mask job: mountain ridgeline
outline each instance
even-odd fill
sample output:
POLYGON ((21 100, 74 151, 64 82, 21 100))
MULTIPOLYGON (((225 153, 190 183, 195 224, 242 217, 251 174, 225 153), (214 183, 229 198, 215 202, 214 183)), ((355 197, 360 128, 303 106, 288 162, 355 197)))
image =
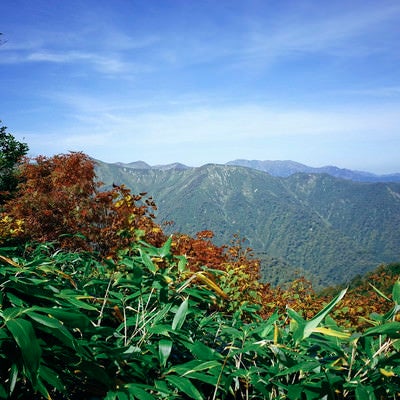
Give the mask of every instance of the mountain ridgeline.
POLYGON ((392 182, 368 183, 342 179, 323 173, 297 173, 284 177, 273 176, 263 171, 243 166, 209 164, 194 169, 178 164, 168 166, 150 167, 146 164, 109 164, 98 161, 96 171, 98 177, 105 185, 124 184, 135 193, 146 192, 153 197, 158 207, 157 222, 175 221, 169 231, 193 234, 202 230, 212 230, 215 234, 214 241, 218 244, 228 244, 236 233, 245 240, 245 245, 251 247, 262 262, 261 271, 262 278, 273 283, 283 283, 293 278, 297 273, 311 280, 317 288, 347 282, 355 276, 376 268, 381 263, 400 261, 400 183, 392 182))
POLYGON ((296 173, 315 173, 319 174, 324 173, 339 178, 362 182, 400 182, 400 173, 387 174, 383 175, 379 175, 368 172, 339 168, 335 166, 311 167, 300 163, 288 160, 284 161, 274 160, 267 160, 263 161, 257 160, 248 160, 238 159, 227 163, 227 165, 233 165, 246 167, 266 172, 274 176, 287 177, 296 173))

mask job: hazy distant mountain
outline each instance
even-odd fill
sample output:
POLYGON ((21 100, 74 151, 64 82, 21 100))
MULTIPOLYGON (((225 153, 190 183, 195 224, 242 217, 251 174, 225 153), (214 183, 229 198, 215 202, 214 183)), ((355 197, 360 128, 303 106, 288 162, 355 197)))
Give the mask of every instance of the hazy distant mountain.
POLYGON ((137 161, 129 163, 123 163, 119 162, 115 163, 117 165, 123 167, 138 169, 151 169, 151 166, 145 162, 140 160, 138 161, 137 161))
POLYGON ((257 169, 223 165, 206 165, 198 168, 172 169, 146 168, 142 169, 130 168, 126 165, 98 163, 97 172, 99 179, 106 184, 124 184, 135 193, 146 192, 154 198, 158 207, 158 222, 174 220, 173 230, 191 234, 206 229, 214 230, 217 244, 229 243, 235 233, 247 239, 246 244, 253 248, 257 254, 267 260, 263 265, 264 276, 271 277, 271 260, 281 260, 280 266, 285 265, 286 271, 279 271, 279 280, 293 273, 291 266, 304 272, 318 285, 328 285, 346 281, 375 267, 382 262, 400 261, 400 183, 363 183, 340 179, 324 174, 295 174, 285 178, 273 176, 257 169))
POLYGON ((264 161, 256 160, 250 160, 238 159, 227 163, 226 165, 233 165, 247 167, 266 172, 274 176, 287 177, 296 173, 325 173, 339 178, 362 182, 400 182, 400 173, 381 175, 377 175, 372 173, 339 168, 335 166, 327 166, 316 168, 307 166, 303 164, 289 160, 285 161, 272 161, 268 160, 264 161))
MULTIPOLYGON (((352 170, 343 168, 339 168, 335 166, 312 167, 290 160, 255 160, 237 159, 226 163, 225 165, 241 166, 269 173, 270 175, 278 177, 287 177, 296 173, 303 173, 326 174, 339 178, 361 182, 400 182, 400 173, 387 174, 383 175, 379 175, 368 172, 352 170)), ((129 163, 116 162, 115 165, 128 168, 137 169, 151 169, 160 170, 177 169, 184 170, 194 168, 177 162, 165 165, 161 164, 152 166, 143 161, 136 161, 129 163)))
POLYGON ((177 162, 175 163, 163 165, 156 165, 150 168, 154 169, 167 170, 172 169, 185 170, 191 168, 183 164, 177 162))
POLYGON ((174 169, 178 169, 182 170, 191 168, 187 166, 178 162, 169 164, 152 166, 143 161, 137 161, 129 163, 124 163, 118 162, 114 164, 123 167, 135 169, 154 169, 163 170, 174 169))

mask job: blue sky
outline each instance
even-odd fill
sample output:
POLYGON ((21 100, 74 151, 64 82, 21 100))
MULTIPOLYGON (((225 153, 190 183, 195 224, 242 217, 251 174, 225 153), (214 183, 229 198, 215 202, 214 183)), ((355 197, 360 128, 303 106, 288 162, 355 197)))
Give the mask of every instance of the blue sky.
POLYGON ((380 173, 400 172, 400 0, 361 1, 245 0, 67 0, 0 0, 2 43, 0 47, 0 120, 17 139, 27 141, 32 156, 81 151, 107 162, 144 160, 152 165, 178 161, 195 167, 210 162, 223 163, 238 158, 268 160, 293 160, 313 166, 331 165, 380 173))

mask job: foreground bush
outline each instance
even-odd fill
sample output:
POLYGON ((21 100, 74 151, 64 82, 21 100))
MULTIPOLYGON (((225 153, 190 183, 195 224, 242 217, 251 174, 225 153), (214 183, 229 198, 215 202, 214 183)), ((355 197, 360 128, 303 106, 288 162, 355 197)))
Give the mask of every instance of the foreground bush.
POLYGON ((162 247, 155 247, 143 242, 135 242, 114 259, 100 261, 91 253, 56 251, 47 243, 32 247, 29 252, 23 248, 0 248, 0 398, 104 399, 308 399, 379 399, 398 398, 400 391, 400 356, 399 352, 400 324, 394 320, 400 303, 400 283, 395 283, 392 296, 393 306, 386 315, 373 315, 374 326, 360 333, 338 327, 328 314, 345 295, 345 289, 317 314, 307 321, 289 307, 285 315, 272 314, 268 320, 262 320, 251 303, 243 303, 230 313, 225 312, 230 298, 212 279, 213 273, 205 268, 189 271, 185 257, 172 255, 170 239, 162 247))

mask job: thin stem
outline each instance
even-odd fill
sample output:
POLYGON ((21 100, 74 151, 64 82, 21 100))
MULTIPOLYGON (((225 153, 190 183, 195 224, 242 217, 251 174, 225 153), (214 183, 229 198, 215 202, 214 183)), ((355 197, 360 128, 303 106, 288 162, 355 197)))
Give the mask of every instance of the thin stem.
POLYGON ((104 311, 105 306, 107 302, 108 297, 111 285, 113 277, 113 274, 110 278, 106 291, 103 302, 100 312, 99 317, 97 324, 98 328, 100 326, 102 319, 104 311))

